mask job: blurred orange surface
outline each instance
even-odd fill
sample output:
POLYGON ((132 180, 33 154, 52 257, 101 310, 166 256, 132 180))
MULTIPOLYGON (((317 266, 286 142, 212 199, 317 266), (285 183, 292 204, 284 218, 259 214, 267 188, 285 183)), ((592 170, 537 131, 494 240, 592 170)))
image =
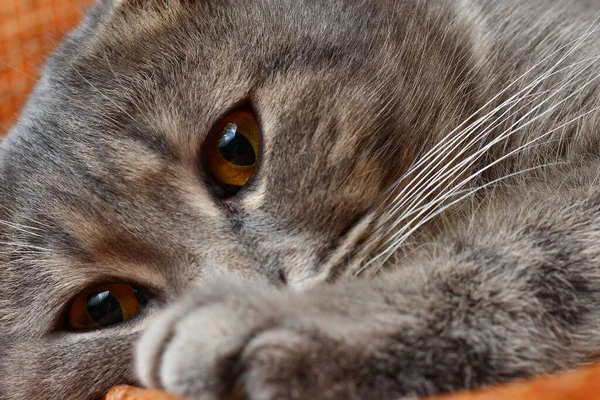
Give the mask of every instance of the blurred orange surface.
MULTIPOLYGON (((600 400, 600 365, 595 365, 582 368, 578 370, 555 375, 532 379, 528 381, 522 381, 471 392, 464 392, 432 398, 427 400, 600 400)), ((125 386, 119 386, 111 390, 103 400, 184 400, 158 391, 146 390, 125 386)))
POLYGON ((48 54, 80 20, 86 7, 95 0, 0 0, 0 136, 5 133, 15 121, 21 108, 38 76, 38 72, 48 54))

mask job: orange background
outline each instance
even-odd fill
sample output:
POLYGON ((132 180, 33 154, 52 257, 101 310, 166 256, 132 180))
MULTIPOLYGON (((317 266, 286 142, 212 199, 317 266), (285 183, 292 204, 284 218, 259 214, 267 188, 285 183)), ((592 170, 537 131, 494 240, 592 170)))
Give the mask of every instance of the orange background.
POLYGON ((46 56, 60 41, 80 20, 87 5, 91 4, 95 0, 0 0, 0 136, 4 134, 15 121, 21 108, 38 76, 37 72, 42 65, 46 56))

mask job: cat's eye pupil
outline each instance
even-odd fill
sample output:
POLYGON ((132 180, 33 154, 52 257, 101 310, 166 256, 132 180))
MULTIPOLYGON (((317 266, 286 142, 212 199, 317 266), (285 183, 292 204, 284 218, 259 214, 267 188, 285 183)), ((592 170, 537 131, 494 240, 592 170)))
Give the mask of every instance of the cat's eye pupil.
POLYGON ((87 311, 92 320, 102 327, 113 325, 124 320, 120 302, 108 291, 105 291, 97 293, 90 293, 87 297, 87 311))
POLYGON ((84 292, 75 298, 73 302, 70 306, 67 315, 67 325, 70 329, 79 331, 103 328, 133 319, 140 314, 142 307, 147 299, 143 291, 138 290, 129 284, 123 283, 98 285, 84 292))
POLYGON ((232 123, 226 126, 218 140, 218 150, 225 159, 233 164, 240 166, 253 166, 256 162, 256 155, 251 143, 245 136, 238 131, 238 126, 232 123))
POLYGON ((261 138, 255 115, 249 108, 244 107, 227 114, 210 133, 205 143, 204 164, 215 183, 216 194, 220 197, 231 197, 237 194, 239 190, 246 186, 253 176, 259 160, 261 138))

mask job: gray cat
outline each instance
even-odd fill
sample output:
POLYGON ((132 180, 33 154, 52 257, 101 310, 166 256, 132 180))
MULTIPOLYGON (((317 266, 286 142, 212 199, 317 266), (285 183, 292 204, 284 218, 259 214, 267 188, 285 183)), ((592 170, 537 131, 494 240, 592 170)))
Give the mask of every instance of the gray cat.
POLYGON ((98 399, 112 385, 126 383, 156 387, 195 399, 392 399, 477 387, 574 367, 600 359, 600 50, 600 1, 546 0, 99 0, 79 27, 51 58, 19 121, 0 147, 0 399, 98 399))

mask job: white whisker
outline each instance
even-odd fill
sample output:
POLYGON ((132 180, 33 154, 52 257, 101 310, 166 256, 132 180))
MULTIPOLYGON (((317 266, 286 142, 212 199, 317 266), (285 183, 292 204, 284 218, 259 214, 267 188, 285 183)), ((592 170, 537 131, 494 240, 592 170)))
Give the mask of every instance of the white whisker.
MULTIPOLYGON (((404 199, 393 206, 389 217, 383 222, 385 223, 392 218, 394 214, 410 200, 412 200, 408 207, 409 211, 417 202, 422 200, 435 189, 441 188, 444 184, 444 189, 448 188, 459 176, 471 166, 493 146, 501 141, 505 140, 516 133, 555 109, 560 105, 586 88, 591 82, 578 88, 578 90, 515 130, 511 130, 518 125, 531 114, 543 106, 553 97, 557 94, 561 93, 566 86, 572 83, 571 81, 588 68, 591 64, 580 71, 553 93, 514 123, 501 135, 475 152, 475 153, 456 165, 452 164, 463 154, 459 153, 441 167, 435 170, 431 167, 435 174, 432 176, 425 176, 415 183, 411 181, 410 185, 410 190, 404 194, 404 199), (446 182, 446 181, 454 176, 453 180, 446 182), (425 187, 421 186, 425 183, 425 187), (413 194, 416 190, 417 194, 413 194)), ((500 124, 496 124, 487 128, 481 135, 487 135, 488 131, 500 124)), ((575 81, 577 83, 588 78, 583 78, 575 81)), ((392 227, 393 229, 397 225, 402 218, 401 218, 392 227)), ((600 59, 600 57, 595 57, 595 60, 600 59)), ((474 143, 474 140, 469 143, 474 143)))
POLYGON ((117 104, 114 100, 100 90, 95 85, 79 72, 71 62, 71 61, 66 58, 64 59, 69 65, 74 72, 78 75, 91 87, 102 97, 107 100, 127 116, 134 122, 139 122, 135 118, 122 107, 117 104))
POLYGON ((30 254, 38 256, 39 252, 52 253, 52 250, 50 249, 26 243, 16 242, 0 242, 0 245, 5 246, 9 249, 9 251, 21 253, 26 253, 26 250, 36 250, 36 252, 30 254))
POLYGON ((41 236, 40 234, 30 231, 33 230, 40 230, 40 228, 33 227, 7 221, 0 220, 0 225, 3 225, 13 229, 15 229, 28 234, 35 236, 41 236))
MULTIPOLYGON (((523 93, 529 93, 544 80, 563 70, 555 71, 556 68, 592 34, 599 31, 598 29, 590 30, 600 18, 598 16, 581 37, 570 42, 562 46, 542 59, 513 81, 455 128, 450 132, 439 142, 435 145, 413 165, 409 169, 405 174, 380 197, 380 201, 386 196, 391 194, 396 187, 405 179, 425 163, 429 163, 429 165, 441 160, 441 157, 460 145, 469 133, 480 126, 492 115, 513 102, 518 103, 519 96, 523 93), (573 47, 568 51, 551 67, 540 77, 522 89, 489 112, 472 123, 457 135, 453 136, 460 129, 471 119, 490 105, 513 86, 519 82, 544 62, 573 43, 573 47), (456 143, 455 147, 451 149, 448 147, 456 143), (444 140, 451 137, 451 139, 444 140), (434 157, 437 152, 438 155, 434 157)), ((425 171, 421 170, 417 175, 417 177, 425 171)), ((398 195, 394 201, 396 201, 400 195, 398 195)), ((577 64, 575 63, 565 69, 577 64)))
MULTIPOLYGON (((479 176, 488 169, 509 157, 519 153, 524 150, 529 148, 532 144, 548 136, 552 133, 563 128, 592 113, 600 110, 600 106, 589 111, 574 118, 520 146, 516 149, 482 168, 465 179, 456 186, 458 188, 464 187, 464 185, 479 176)), ((444 206, 434 209, 432 213, 421 219, 422 215, 418 215, 404 225, 409 228, 414 222, 418 221, 419 223, 405 232, 407 228, 395 234, 389 239, 395 241, 387 249, 371 260, 374 261, 386 253, 392 252, 398 249, 406 239, 406 237, 410 236, 424 224, 447 209, 451 205, 444 205, 444 206), (395 239, 401 235, 400 239, 395 239)), ((455 190, 444 194, 440 199, 439 197, 432 201, 433 205, 439 205, 455 194, 455 190)), ((467 198, 464 196, 460 196, 460 200, 467 198)), ((455 204, 459 201, 455 200, 451 204, 455 204)), ((479 188, 486 187, 487 183, 479 188)), ((476 192, 469 192, 471 195, 476 192)), ((510 178, 510 175, 505 176, 510 178)))

